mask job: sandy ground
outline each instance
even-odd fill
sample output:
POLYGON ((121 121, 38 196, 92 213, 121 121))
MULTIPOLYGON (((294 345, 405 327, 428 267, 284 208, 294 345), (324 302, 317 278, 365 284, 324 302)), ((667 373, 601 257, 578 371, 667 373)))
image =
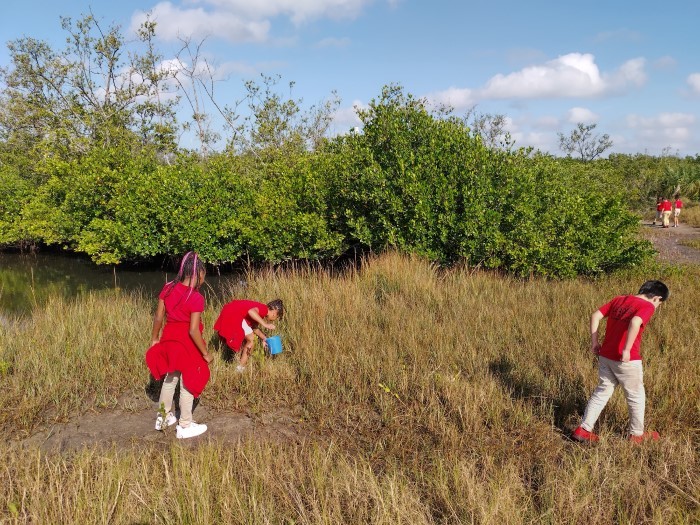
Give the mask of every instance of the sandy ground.
POLYGON ((226 411, 214 412, 201 405, 194 412, 196 422, 208 424, 208 431, 201 436, 184 440, 177 440, 175 426, 169 427, 166 431, 160 432, 154 429, 156 410, 127 411, 122 409, 84 414, 65 423, 54 424, 25 439, 15 441, 13 445, 21 447, 38 447, 44 451, 64 453, 98 445, 107 447, 130 448, 145 443, 165 445, 173 441, 192 444, 213 441, 230 444, 253 437, 270 441, 301 441, 310 436, 302 424, 290 414, 281 411, 252 415, 240 412, 226 411))
POLYGON ((657 225, 655 226, 648 222, 644 222, 642 230, 644 237, 650 240, 658 252, 658 259, 664 262, 686 264, 700 264, 700 250, 679 244, 684 241, 695 240, 700 240, 700 229, 681 223, 678 228, 671 227, 667 228, 663 228, 657 225))

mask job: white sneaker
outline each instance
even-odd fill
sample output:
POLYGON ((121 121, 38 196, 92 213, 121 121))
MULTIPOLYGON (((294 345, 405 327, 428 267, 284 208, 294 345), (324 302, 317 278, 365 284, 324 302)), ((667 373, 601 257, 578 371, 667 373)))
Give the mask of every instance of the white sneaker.
POLYGON ((177 429, 176 436, 179 439, 185 439, 195 437, 202 434, 208 430, 206 424, 198 424, 192 421, 189 426, 185 427, 177 426, 176 431, 177 429))
POLYGON ((243 373, 245 371, 246 367, 242 365, 237 365, 235 370, 236 370, 237 373, 243 373))
POLYGON ((155 429, 160 431, 167 427, 171 426, 177 422, 176 418, 172 412, 169 412, 165 419, 165 425, 163 425, 163 418, 161 414, 158 414, 155 424, 155 429))

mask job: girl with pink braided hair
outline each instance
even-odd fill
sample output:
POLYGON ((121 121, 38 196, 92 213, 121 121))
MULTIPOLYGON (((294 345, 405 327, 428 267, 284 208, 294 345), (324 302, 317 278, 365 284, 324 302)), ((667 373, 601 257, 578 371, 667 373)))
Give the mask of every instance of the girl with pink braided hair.
POLYGON ((203 327, 201 315, 205 307, 205 301, 199 290, 205 279, 206 272, 204 264, 196 252, 189 252, 183 257, 177 277, 173 281, 166 283, 160 294, 153 322, 151 346, 146 353, 146 362, 153 377, 157 380, 164 378, 160 396, 160 403, 164 409, 165 417, 159 413, 155 425, 157 431, 178 422, 176 435, 179 439, 194 437, 207 431, 207 425, 192 422, 192 411, 194 400, 201 394, 211 375, 208 364, 214 357, 207 351, 206 344, 202 336, 203 327), (178 421, 172 411, 173 397, 178 380, 180 384, 180 416, 178 421))

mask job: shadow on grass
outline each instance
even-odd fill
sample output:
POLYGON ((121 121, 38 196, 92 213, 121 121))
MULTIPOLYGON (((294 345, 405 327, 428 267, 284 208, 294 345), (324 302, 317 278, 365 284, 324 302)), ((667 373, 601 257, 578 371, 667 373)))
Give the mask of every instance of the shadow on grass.
POLYGON ((229 363, 233 362, 237 356, 230 348, 222 337, 215 333, 212 336, 208 343, 208 346, 211 350, 220 352, 221 358, 224 362, 229 363))
POLYGON ((552 381, 552 371, 542 367, 538 368, 526 367, 520 367, 509 355, 503 355, 489 363, 489 371, 499 382, 512 398, 522 400, 535 407, 537 413, 551 417, 553 423, 564 435, 568 435, 572 429, 572 424, 583 412, 586 406, 585 387, 582 380, 565 377, 556 378, 552 381), (556 385, 553 389, 551 383, 556 385))

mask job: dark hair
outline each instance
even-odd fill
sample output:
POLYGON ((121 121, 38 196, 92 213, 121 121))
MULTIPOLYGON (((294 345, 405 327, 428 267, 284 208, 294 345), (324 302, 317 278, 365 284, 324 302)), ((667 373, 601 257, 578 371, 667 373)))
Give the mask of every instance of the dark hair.
POLYGON ((275 299, 267 303, 267 306, 269 310, 277 310, 278 312, 278 316, 281 320, 282 319, 285 311, 283 301, 280 299, 275 299))
POLYGON ((645 282, 639 289, 638 295, 643 295, 649 299, 657 296, 661 297, 661 301, 666 301, 670 294, 668 287, 663 282, 656 280, 651 280, 645 282))
POLYGON ((190 294, 198 281, 197 278, 201 272, 207 272, 203 261, 196 252, 190 251, 183 256, 177 276, 170 284, 166 297, 167 297, 174 288, 177 283, 184 281, 187 277, 191 277, 190 286, 190 294))

